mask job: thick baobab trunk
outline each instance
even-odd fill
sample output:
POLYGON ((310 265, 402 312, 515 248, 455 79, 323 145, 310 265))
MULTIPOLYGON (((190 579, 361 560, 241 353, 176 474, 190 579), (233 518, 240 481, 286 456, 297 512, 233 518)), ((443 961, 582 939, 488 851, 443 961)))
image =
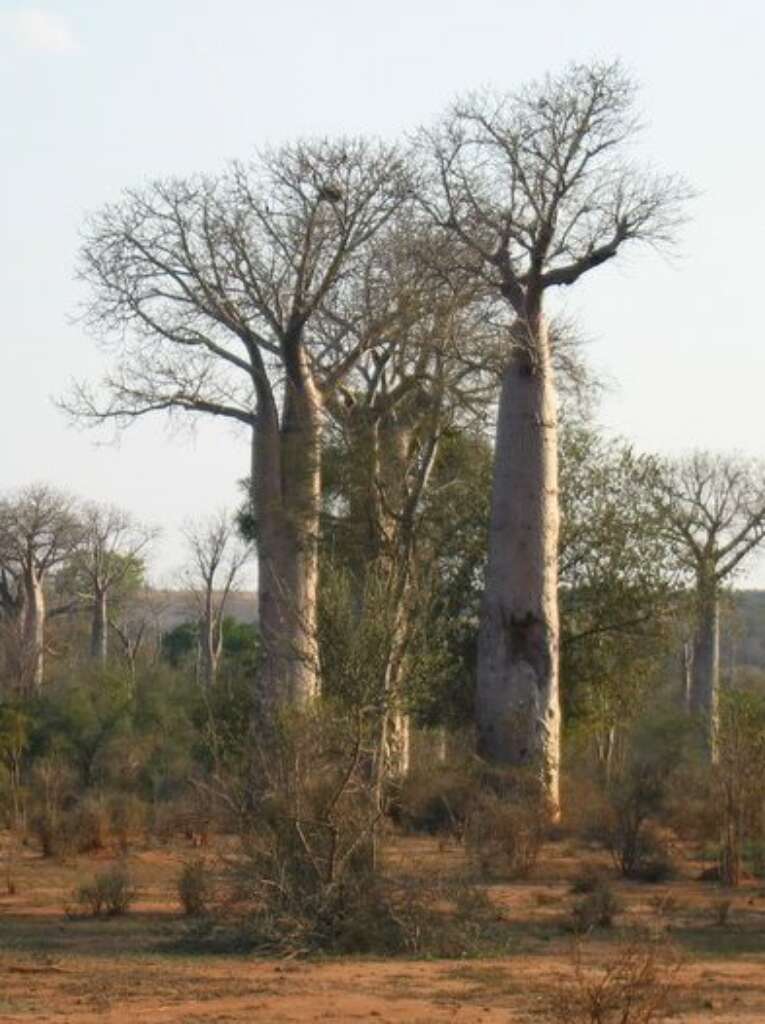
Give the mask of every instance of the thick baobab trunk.
POLYGON ((94 602, 91 629, 90 654, 92 658, 98 660, 102 665, 106 664, 108 652, 108 627, 107 594, 106 589, 96 588, 94 592, 94 602))
POLYGON ((32 688, 37 691, 42 687, 44 672, 45 614, 45 598, 42 580, 32 566, 25 567, 23 583, 25 592, 23 607, 23 627, 24 661, 26 668, 26 675, 32 688))
POLYGON ((262 402, 254 437, 252 474, 257 525, 259 564, 259 621, 263 650, 259 684, 262 698, 268 705, 306 704, 318 693, 317 611, 321 401, 307 371, 299 364, 285 390, 284 413, 280 430, 273 402, 262 402))
POLYGON ((717 754, 717 739, 719 723, 719 596, 715 584, 702 582, 699 586, 696 631, 694 639, 691 688, 689 706, 690 713, 704 720, 708 748, 711 758, 715 761, 717 754))
POLYGON ((477 714, 480 751, 491 760, 512 765, 531 765, 538 768, 553 815, 559 812, 560 710, 558 686, 558 657, 559 635, 557 584, 558 513, 556 396, 545 324, 540 319, 533 329, 518 331, 519 338, 503 377, 499 404, 486 585, 482 604, 478 651, 477 714))

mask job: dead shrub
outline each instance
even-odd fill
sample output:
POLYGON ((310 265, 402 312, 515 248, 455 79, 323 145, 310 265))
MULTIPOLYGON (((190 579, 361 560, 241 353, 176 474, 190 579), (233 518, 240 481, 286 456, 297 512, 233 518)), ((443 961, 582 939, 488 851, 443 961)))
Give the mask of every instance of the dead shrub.
POLYGON ((576 942, 572 954, 573 978, 556 988, 550 1006, 550 1019, 557 1024, 657 1024, 667 1018, 673 1009, 671 995, 681 964, 678 954, 668 942, 636 941, 625 944, 602 967, 590 968, 584 964, 581 942, 576 942))
POLYGON ((415 770, 402 780, 391 800, 390 815, 394 822, 408 831, 461 839, 478 782, 475 766, 468 762, 440 767, 435 770, 415 770))
POLYGON ((93 917, 125 915, 137 895, 125 866, 118 865, 102 873, 96 875, 91 883, 80 887, 76 893, 76 901, 90 912, 93 917))
POLYGON ((147 809, 145 803, 132 793, 115 793, 108 800, 108 810, 110 830, 114 839, 123 853, 127 852, 131 844, 145 831, 147 819, 147 809))
POLYGON ((203 916, 209 912, 215 893, 214 877, 209 865, 204 859, 198 858, 185 863, 176 881, 178 895, 184 914, 193 917, 203 916))
POLYGON ((67 816, 66 823, 69 846, 79 853, 87 853, 103 850, 108 844, 111 832, 109 810, 104 800, 99 796, 87 796, 80 801, 67 816))
POLYGON ((613 927, 615 916, 623 910, 622 903, 606 880, 601 880, 596 887, 575 904, 572 909, 570 925, 572 931, 579 933, 586 933, 596 928, 605 929, 613 927))
POLYGON ((572 879, 571 886, 571 892, 578 894, 589 894, 601 887, 605 880, 605 873, 598 865, 588 864, 583 867, 579 873, 572 879))
POLYGON ((483 792, 474 799, 465 827, 465 840, 469 858, 476 869, 486 877, 524 878, 529 875, 537 861, 545 833, 547 816, 544 805, 531 799, 509 799, 492 792, 483 792))
POLYGON ((710 909, 711 918, 714 924, 719 927, 725 927, 728 923, 729 915, 733 905, 731 899, 727 898, 722 898, 712 902, 710 909))

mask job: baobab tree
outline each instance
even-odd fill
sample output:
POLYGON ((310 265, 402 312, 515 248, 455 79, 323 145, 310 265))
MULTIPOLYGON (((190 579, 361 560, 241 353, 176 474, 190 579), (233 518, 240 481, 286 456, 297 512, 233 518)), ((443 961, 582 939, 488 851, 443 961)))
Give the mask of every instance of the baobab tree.
POLYGON ((681 569, 692 579, 694 588, 695 622, 688 697, 688 711, 704 719, 710 755, 716 757, 719 722, 719 607, 721 590, 748 557, 765 539, 765 465, 740 457, 698 452, 683 459, 664 463, 656 500, 663 522, 663 529, 681 569))
MULTIPOLYGON (((232 164, 221 176, 159 181, 129 192, 88 220, 81 258, 81 275, 91 288, 86 321, 115 351, 118 361, 98 394, 81 385, 65 405, 81 418, 125 424, 149 412, 164 411, 211 415, 244 424, 252 434, 251 472, 259 564, 259 621, 262 639, 261 694, 268 701, 291 703, 308 701, 317 690, 316 603, 322 424, 326 403, 364 352, 351 328, 356 314, 352 301, 353 283, 365 273, 370 248, 411 194, 404 162, 396 148, 353 139, 299 143, 261 154, 251 164, 232 164)), ((377 344, 384 325, 364 343, 377 344)))
POLYGON ((498 408, 488 562, 479 638, 477 712, 481 750, 500 763, 537 764, 553 811, 558 807, 559 739, 557 556, 559 530, 556 390, 545 301, 551 290, 570 286, 633 243, 662 244, 673 237, 687 188, 674 178, 657 176, 634 166, 625 149, 639 128, 634 110, 635 86, 618 64, 578 65, 507 96, 486 92, 456 102, 439 124, 421 135, 420 145, 432 168, 421 198, 426 211, 459 248, 459 266, 472 272, 505 325, 504 367, 498 408))
POLYGON ((62 564, 76 548, 82 538, 82 527, 73 498, 44 484, 34 484, 0 501, 0 569, 2 573, 2 596, 5 607, 11 611, 20 657, 18 686, 40 690, 44 676, 46 604, 46 580, 51 571, 62 564))
POLYGON ((193 561, 193 567, 187 575, 187 581, 196 596, 199 626, 199 647, 202 681, 208 688, 214 686, 223 645, 223 623, 226 604, 231 591, 236 585, 244 566, 251 557, 251 549, 239 541, 235 523, 226 513, 222 512, 203 523, 190 526, 185 533, 193 561))
POLYGON ((105 665, 108 653, 109 602, 132 581, 136 585, 140 584, 142 575, 142 557, 157 531, 138 523, 125 511, 116 507, 89 503, 81 512, 82 534, 81 540, 71 560, 70 568, 74 576, 72 584, 91 613, 90 656, 105 665))

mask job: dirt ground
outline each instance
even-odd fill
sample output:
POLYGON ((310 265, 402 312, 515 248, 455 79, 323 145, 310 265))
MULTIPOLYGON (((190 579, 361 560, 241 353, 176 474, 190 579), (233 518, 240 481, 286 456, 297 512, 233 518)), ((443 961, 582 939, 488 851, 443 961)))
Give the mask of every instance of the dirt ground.
MULTIPOLYGON (((491 898, 514 935, 513 954, 503 959, 418 960, 402 958, 382 962, 364 958, 268 960, 242 956, 179 955, 177 940, 186 926, 176 902, 174 880, 190 849, 146 849, 129 855, 129 866, 141 896, 126 917, 105 920, 71 916, 72 893, 78 885, 111 863, 111 855, 80 857, 64 864, 42 859, 34 850, 24 849, 12 873, 17 892, 8 895, 5 878, 0 879, 0 1022, 58 1021, 74 1024, 160 1022, 207 1024, 230 1022, 379 1022, 489 1024, 548 1021, 555 989, 571 980, 571 938, 562 925, 576 897, 570 893, 570 878, 589 854, 557 844, 548 850, 529 881, 491 885, 491 898)), ((618 921, 621 929, 665 931, 684 962, 671 993, 674 1019, 690 1023, 762 1024, 765 1020, 765 888, 753 881, 731 894, 693 879, 697 866, 687 865, 686 878, 659 886, 619 883, 616 888, 626 908, 618 921), (718 905, 731 900, 726 922, 719 924, 718 905)), ((398 839, 393 857, 416 872, 459 870, 462 852, 422 839, 398 839)), ((603 932, 585 941, 586 963, 600 966, 613 956, 619 942, 616 932, 603 932)))

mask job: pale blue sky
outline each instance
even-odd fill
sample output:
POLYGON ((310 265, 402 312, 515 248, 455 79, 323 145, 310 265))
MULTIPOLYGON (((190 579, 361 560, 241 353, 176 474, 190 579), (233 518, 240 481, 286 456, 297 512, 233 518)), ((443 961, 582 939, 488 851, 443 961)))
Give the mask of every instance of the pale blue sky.
MULTIPOLYGON (((0 0, 0 231, 4 255, 0 280, 3 456, 0 489, 44 479, 87 497, 115 502, 166 529, 160 571, 165 574, 182 558, 177 528, 184 518, 236 502, 235 480, 248 472, 247 436, 201 421, 195 438, 169 436, 160 420, 140 424, 115 447, 93 446, 109 436, 74 432, 50 402, 70 377, 96 376, 102 361, 95 345, 71 320, 79 295, 72 275, 82 214, 117 196, 122 187, 158 175, 216 169, 260 145, 301 134, 364 133, 393 136, 432 118, 457 93, 486 83, 508 89, 574 59, 621 57, 643 84, 642 107, 647 126, 641 149, 657 167, 683 173, 700 192, 674 260, 643 252, 599 271, 566 299, 590 339, 590 358, 617 386, 603 406, 603 421, 641 446, 675 453, 696 446, 765 455, 763 428, 765 356, 758 300, 765 201, 762 100, 765 95, 765 7, 755 2, 556 0, 534 3, 511 0, 390 0, 386 5, 358 1, 164 0, 71 0, 30 5, 0 0)), ((761 568, 750 579, 765 586, 761 568)))

